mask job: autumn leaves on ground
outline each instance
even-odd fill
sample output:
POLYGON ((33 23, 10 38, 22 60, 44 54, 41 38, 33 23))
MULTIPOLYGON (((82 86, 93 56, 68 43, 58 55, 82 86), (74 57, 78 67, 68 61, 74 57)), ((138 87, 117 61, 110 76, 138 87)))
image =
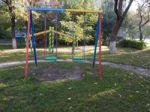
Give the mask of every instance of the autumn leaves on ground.
POLYGON ((0 0, 0 81, 0 112, 150 112, 150 41, 150 5, 149 0, 68 0, 0 0), (37 64, 29 63, 28 74, 28 78, 25 79, 24 74, 24 66, 23 64, 28 53, 25 52, 30 45, 29 54, 29 60, 34 60, 34 55, 37 53, 37 59, 42 61, 37 64), (94 52, 97 47, 97 55, 96 59, 101 58, 103 63, 102 68, 102 78, 100 81, 98 77, 98 69, 102 67, 95 65, 95 68, 89 63, 93 61, 94 52), (46 60, 47 56, 51 58, 51 56, 57 59, 63 59, 63 61, 46 60), (22 64, 11 66, 10 68, 10 62, 19 62, 22 64), (102 43, 102 51, 100 56, 98 52, 102 43), (47 55, 44 57, 44 49, 47 50, 47 55), (37 52, 34 52, 32 48, 36 48, 37 52), (74 58, 79 58, 78 63, 74 58), (72 60, 68 63, 66 59, 72 60), (34 32, 40 35, 33 35, 34 32), (83 62, 88 59, 87 63, 83 62), (124 69, 125 67, 131 69, 124 69), (29 42, 30 38, 32 41, 29 42), (136 72, 137 70, 141 72, 136 72))
MULTIPOLYGON (((39 112, 45 110, 43 111, 47 111, 60 112, 60 110, 66 112, 66 111, 71 112, 93 112, 104 111, 109 112, 113 111, 118 112, 122 111, 124 112, 129 111, 133 112, 136 111, 142 112, 150 110, 150 101, 149 103, 150 93, 150 78, 129 71, 125 71, 120 69, 112 68, 108 66, 103 66, 102 75, 103 73, 103 77, 102 81, 98 80, 97 71, 97 66, 93 69, 91 65, 85 64, 61 62, 61 63, 56 62, 51 63, 40 63, 36 71, 35 65, 31 64, 29 69, 30 73, 28 80, 24 80, 24 69, 23 65, 19 66, 9 67, 11 68, 0 69, 0 111, 4 112, 14 111, 12 112, 21 111, 26 111, 31 112, 35 111, 39 112), (56 69, 64 71, 68 69, 69 71, 73 68, 78 67, 82 70, 81 74, 83 78, 80 80, 57 80, 52 82, 46 81, 41 80, 40 76, 42 72, 38 72, 44 70, 50 66, 54 65, 56 69)), ((143 50, 127 49, 119 48, 118 54, 114 55, 109 55, 104 47, 103 53, 102 57, 103 61, 110 61, 114 63, 119 63, 133 65, 137 65, 141 67, 149 68, 149 59, 150 51, 149 49, 143 50)), ((1 50, 1 60, 11 61, 20 60, 24 60, 24 55, 22 51, 10 52, 5 52, 5 50, 1 50)), ((59 54, 63 57, 64 54, 59 54)))

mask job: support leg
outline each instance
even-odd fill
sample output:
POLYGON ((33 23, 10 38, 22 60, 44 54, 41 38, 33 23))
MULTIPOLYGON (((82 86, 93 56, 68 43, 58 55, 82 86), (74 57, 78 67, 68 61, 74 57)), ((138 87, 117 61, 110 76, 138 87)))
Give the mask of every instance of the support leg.
POLYGON ((99 39, 99 55, 98 62, 99 60, 98 68, 98 72, 99 78, 101 81, 102 77, 102 65, 101 60, 102 62, 101 57, 102 53, 101 55, 102 48, 101 50, 102 44, 102 16, 103 15, 99 14, 99 20, 100 18, 99 23, 99 37, 98 35, 99 39))
POLYGON ((29 13, 28 16, 28 21, 27 19, 28 23, 27 30, 26 45, 26 51, 25 64, 24 71, 25 79, 27 79, 28 75, 28 63, 29 55, 29 51, 30 37, 30 14, 32 13, 29 13))

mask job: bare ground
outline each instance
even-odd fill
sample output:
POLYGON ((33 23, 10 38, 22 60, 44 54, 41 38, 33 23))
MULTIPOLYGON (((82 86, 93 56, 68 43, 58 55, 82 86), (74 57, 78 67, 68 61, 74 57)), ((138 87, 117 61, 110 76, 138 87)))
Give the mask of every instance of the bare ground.
POLYGON ((32 70, 30 74, 33 75, 39 76, 37 77, 43 81, 48 81, 63 80, 69 80, 67 79, 72 80, 82 80, 83 71, 80 67, 76 66, 72 68, 68 69, 63 68, 59 67, 58 67, 55 65, 49 65, 48 67, 41 70, 41 69, 36 68, 33 70, 32 70))
MULTIPOLYGON (((31 74, 34 75, 36 75, 37 74, 41 80, 50 81, 57 80, 70 79, 74 79, 78 80, 82 79, 83 70, 80 67, 76 66, 72 68, 66 69, 59 68, 56 66, 52 65, 46 68, 41 70, 37 68, 33 70, 31 74)), ((145 68, 133 66, 131 65, 117 64, 109 62, 102 62, 102 66, 103 65, 109 66, 113 68, 118 68, 132 72, 143 75, 148 76, 150 76, 150 70, 145 68)), ((21 62, 17 61, 19 62, 13 62, 1 63, 0 65, 0 69, 14 66, 21 65, 25 63, 24 61, 19 61, 21 62)), ((72 60, 68 60, 70 59, 66 60, 58 60, 58 62, 72 62, 72 60)), ((44 60, 39 60, 39 62, 43 63, 47 62, 44 60)), ((83 62, 86 64, 91 64, 91 62, 87 61, 88 62, 83 62)), ((34 63, 33 59, 32 61, 29 61, 29 63, 34 63)), ((98 64, 98 62, 95 63, 98 64)))

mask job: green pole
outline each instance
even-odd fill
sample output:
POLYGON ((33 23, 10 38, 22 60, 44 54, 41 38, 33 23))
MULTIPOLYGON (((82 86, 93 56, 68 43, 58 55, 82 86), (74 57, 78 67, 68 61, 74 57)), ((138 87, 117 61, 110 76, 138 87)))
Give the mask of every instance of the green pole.
POLYGON ((49 31, 50 29, 51 31, 49 34, 49 52, 53 53, 54 51, 54 32, 51 32, 55 29, 53 27, 49 27, 49 31))
POLYGON ((73 36, 73 40, 72 51, 72 60, 74 58, 75 54, 75 48, 77 43, 77 39, 76 36, 73 36))
POLYGON ((72 60, 74 57, 75 45, 75 39, 73 39, 72 50, 72 60))
MULTIPOLYGON (((49 36, 49 51, 50 53, 52 49, 52 45, 51 47, 52 44, 51 41, 52 37, 52 33, 50 31, 49 36)), ((51 30, 51 27, 49 27, 49 30, 51 30)))
MULTIPOLYGON (((52 52, 53 54, 54 50, 54 32, 52 32, 51 42, 52 52)), ((52 27, 52 31, 54 31, 54 27, 52 27)))

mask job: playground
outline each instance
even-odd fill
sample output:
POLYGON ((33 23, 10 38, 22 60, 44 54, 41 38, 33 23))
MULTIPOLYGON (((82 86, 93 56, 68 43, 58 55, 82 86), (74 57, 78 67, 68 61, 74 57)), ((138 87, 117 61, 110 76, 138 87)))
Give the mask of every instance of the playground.
POLYGON ((149 45, 144 49, 126 48, 117 46, 117 53, 110 54, 109 47, 104 44, 104 33, 106 30, 103 23, 105 18, 103 17, 104 13, 102 9, 70 8, 57 7, 58 4, 53 4, 42 7, 34 7, 35 4, 30 4, 26 11, 26 37, 23 37, 23 44, 17 49, 11 49, 11 46, 7 45, 4 43, 0 44, 0 112, 150 112, 150 57, 150 49, 149 45), (81 19, 79 27, 74 23, 81 19), (63 16, 68 17, 65 24, 63 16), (90 17, 94 17, 94 22, 89 19, 90 17), (72 16, 65 16, 68 14, 72 16), (87 35, 91 33, 91 36, 87 35), (77 34, 77 30, 79 30, 77 34))

